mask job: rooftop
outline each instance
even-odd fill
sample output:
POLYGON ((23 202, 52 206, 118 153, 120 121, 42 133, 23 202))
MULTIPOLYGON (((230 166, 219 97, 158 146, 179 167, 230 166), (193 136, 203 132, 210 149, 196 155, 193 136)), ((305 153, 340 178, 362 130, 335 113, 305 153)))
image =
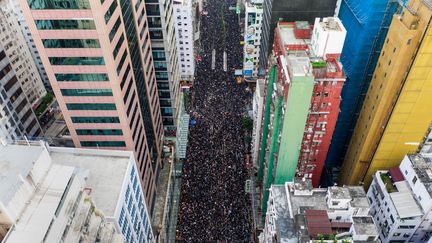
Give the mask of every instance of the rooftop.
POLYGON ((350 195, 352 199, 351 204, 353 207, 362 208, 369 208, 370 206, 366 197, 366 194, 363 187, 361 186, 349 186, 346 188, 348 188, 350 195))
POLYGON ((351 200, 351 198, 349 190, 347 187, 340 187, 332 186, 334 187, 329 187, 328 190, 330 194, 333 199, 342 199, 351 200))
POLYGON ((393 192, 389 194, 394 205, 401 219, 412 217, 421 216, 422 212, 419 206, 414 199, 406 181, 400 181, 394 183, 398 190, 397 192, 393 192))
POLYGON ((296 38, 294 31, 295 25, 294 23, 279 22, 278 25, 279 32, 281 40, 281 42, 284 46, 289 45, 306 45, 310 44, 310 39, 300 39, 296 38))
POLYGON ((297 238, 294 225, 294 220, 290 216, 290 209, 287 201, 288 197, 285 186, 272 186, 272 193, 274 201, 275 213, 277 216, 277 222, 278 226, 277 228, 279 231, 280 242, 288 243, 292 243, 297 242, 297 238))
POLYGON ((322 21, 319 22, 320 26, 326 31, 343 31, 344 29, 342 25, 341 27, 341 22, 336 18, 330 17, 326 17, 328 18, 323 18, 322 21))
POLYGON ((115 211, 125 175, 131 156, 131 152, 122 151, 100 150, 96 150, 72 148, 50 148, 50 154, 54 163, 59 164, 76 167, 78 167, 80 175, 86 178, 86 186, 92 189, 91 195, 98 208, 103 211, 106 216, 113 216, 115 211))
POLYGON ((356 233, 356 234, 363 235, 375 235, 377 234, 376 227, 374 223, 373 218, 370 216, 354 216, 352 217, 353 221, 354 229, 356 233))
POLYGON ((29 174, 33 167, 34 162, 39 158, 44 149, 43 147, 36 147, 30 146, 23 150, 23 146, 11 145, 6 146, 0 146, 0 156, 1 154, 0 163, 0 201, 5 202, 9 202, 15 193, 18 186, 23 184, 17 175, 21 175, 25 178, 29 174))
POLYGON ((418 154, 416 155, 408 155, 414 169, 421 183, 423 183, 430 196, 432 197, 432 158, 423 156, 418 154))

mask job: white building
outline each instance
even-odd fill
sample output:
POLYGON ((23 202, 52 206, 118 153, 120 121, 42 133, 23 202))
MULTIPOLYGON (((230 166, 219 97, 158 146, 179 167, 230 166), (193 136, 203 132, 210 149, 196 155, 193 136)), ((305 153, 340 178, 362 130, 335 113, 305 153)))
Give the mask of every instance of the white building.
POLYGON ((3 46, 4 50, 11 62, 12 67, 14 70, 21 85, 22 89, 31 105, 37 104, 42 97, 46 95, 46 91, 32 56, 22 33, 16 16, 11 5, 8 1, 0 1, 0 42, 3 46))
POLYGON ((339 18, 335 17, 328 17, 326 18, 316 18, 315 20, 314 27, 311 40, 311 47, 313 52, 315 56, 322 57, 326 58, 328 54, 340 56, 344 43, 346 35, 346 30, 339 18))
POLYGON ((37 68, 43 83, 44 83, 45 87, 50 87, 50 83, 44 67, 41 60, 30 31, 24 17, 19 1, 15 0, 9 0, 12 8, 14 12, 22 32, 25 40, 32 56, 35 64, 37 68))
POLYGON ((33 111, 32 107, 25 94, 13 67, 12 60, 8 57, 1 41, 0 42, 0 121, 0 141, 4 142, 11 141, 24 136, 31 137, 42 136, 42 131, 37 118, 33 111))
POLYGON ((175 136, 177 126, 178 110, 180 103, 180 77, 178 61, 178 56, 175 38, 174 18, 173 7, 173 1, 169 0, 154 0, 150 1, 146 1, 146 10, 151 42, 152 51, 160 104, 162 118, 166 136, 175 136))
POLYGON ((254 166, 258 167, 259 151, 260 147, 261 135, 262 119, 264 108, 265 80, 259 78, 256 83, 256 87, 253 100, 253 121, 252 148, 252 161, 254 166))
POLYGON ((191 82, 193 81, 195 70, 194 45, 194 34, 193 21, 194 23, 193 14, 193 10, 191 0, 173 0, 173 10, 175 26, 177 49, 179 61, 179 65, 180 79, 191 82))
POLYGON ((264 242, 268 243, 273 242, 303 242, 307 243, 318 242, 349 242, 377 242, 378 234, 372 218, 368 215, 369 211, 369 205, 363 188, 359 186, 320 188, 312 188, 312 184, 310 180, 305 180, 297 180, 283 185, 272 185, 268 205, 268 209, 263 232, 260 236, 260 242, 264 242))
POLYGON ((6 243, 39 242, 155 242, 143 193, 140 185, 134 158, 132 152, 47 147, 42 143, 35 142, 31 144, 15 145, 8 145, 0 147, 0 212, 0 240, 6 243))
POLYGON ((243 71, 245 77, 256 77, 258 74, 258 70, 260 51, 262 28, 263 11, 262 0, 246 0, 245 5, 244 45, 244 50, 243 71))
POLYGON ((398 168, 393 168, 387 171, 377 171, 367 194, 371 205, 371 214, 374 218, 379 229, 380 238, 383 243, 394 242, 427 242, 432 240, 432 161, 430 151, 421 150, 424 152, 429 152, 429 154, 419 153, 405 156, 398 168))

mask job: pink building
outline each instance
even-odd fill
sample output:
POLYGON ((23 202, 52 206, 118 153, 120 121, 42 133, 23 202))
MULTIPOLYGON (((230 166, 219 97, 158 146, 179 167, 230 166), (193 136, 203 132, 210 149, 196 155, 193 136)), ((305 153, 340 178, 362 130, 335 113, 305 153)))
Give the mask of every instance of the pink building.
POLYGON ((157 176, 161 163, 161 156, 163 130, 158 97, 144 0, 71 0, 67 2, 52 0, 20 0, 25 17, 56 97, 76 147, 84 147, 106 149, 129 150, 134 151, 143 189, 149 209, 153 208, 157 176))

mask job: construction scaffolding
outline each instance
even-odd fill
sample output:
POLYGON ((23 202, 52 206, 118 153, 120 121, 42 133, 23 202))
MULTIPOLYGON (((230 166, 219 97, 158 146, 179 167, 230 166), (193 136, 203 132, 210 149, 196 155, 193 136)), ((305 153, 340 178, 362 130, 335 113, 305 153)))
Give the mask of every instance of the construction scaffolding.
MULTIPOLYGON (((339 17, 348 31, 341 57, 344 71, 347 77, 341 96, 342 96, 341 110, 327 158, 325 163, 327 168, 335 168, 340 166, 344 157, 355 126, 367 91, 382 47, 393 15, 397 10, 400 0, 342 0, 339 13, 339 17)), ((333 179, 331 176, 327 176, 327 182, 332 183, 333 179)))

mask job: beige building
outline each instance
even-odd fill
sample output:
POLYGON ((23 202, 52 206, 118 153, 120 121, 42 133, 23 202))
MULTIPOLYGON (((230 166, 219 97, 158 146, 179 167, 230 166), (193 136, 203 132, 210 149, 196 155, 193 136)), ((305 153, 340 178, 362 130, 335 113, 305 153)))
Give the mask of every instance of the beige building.
POLYGON ((9 1, 7 0, 0 0, 0 43, 4 46, 4 50, 11 62, 12 67, 14 70, 24 92, 31 105, 36 105, 40 99, 46 94, 46 91, 32 56, 20 28, 17 18, 9 1))

